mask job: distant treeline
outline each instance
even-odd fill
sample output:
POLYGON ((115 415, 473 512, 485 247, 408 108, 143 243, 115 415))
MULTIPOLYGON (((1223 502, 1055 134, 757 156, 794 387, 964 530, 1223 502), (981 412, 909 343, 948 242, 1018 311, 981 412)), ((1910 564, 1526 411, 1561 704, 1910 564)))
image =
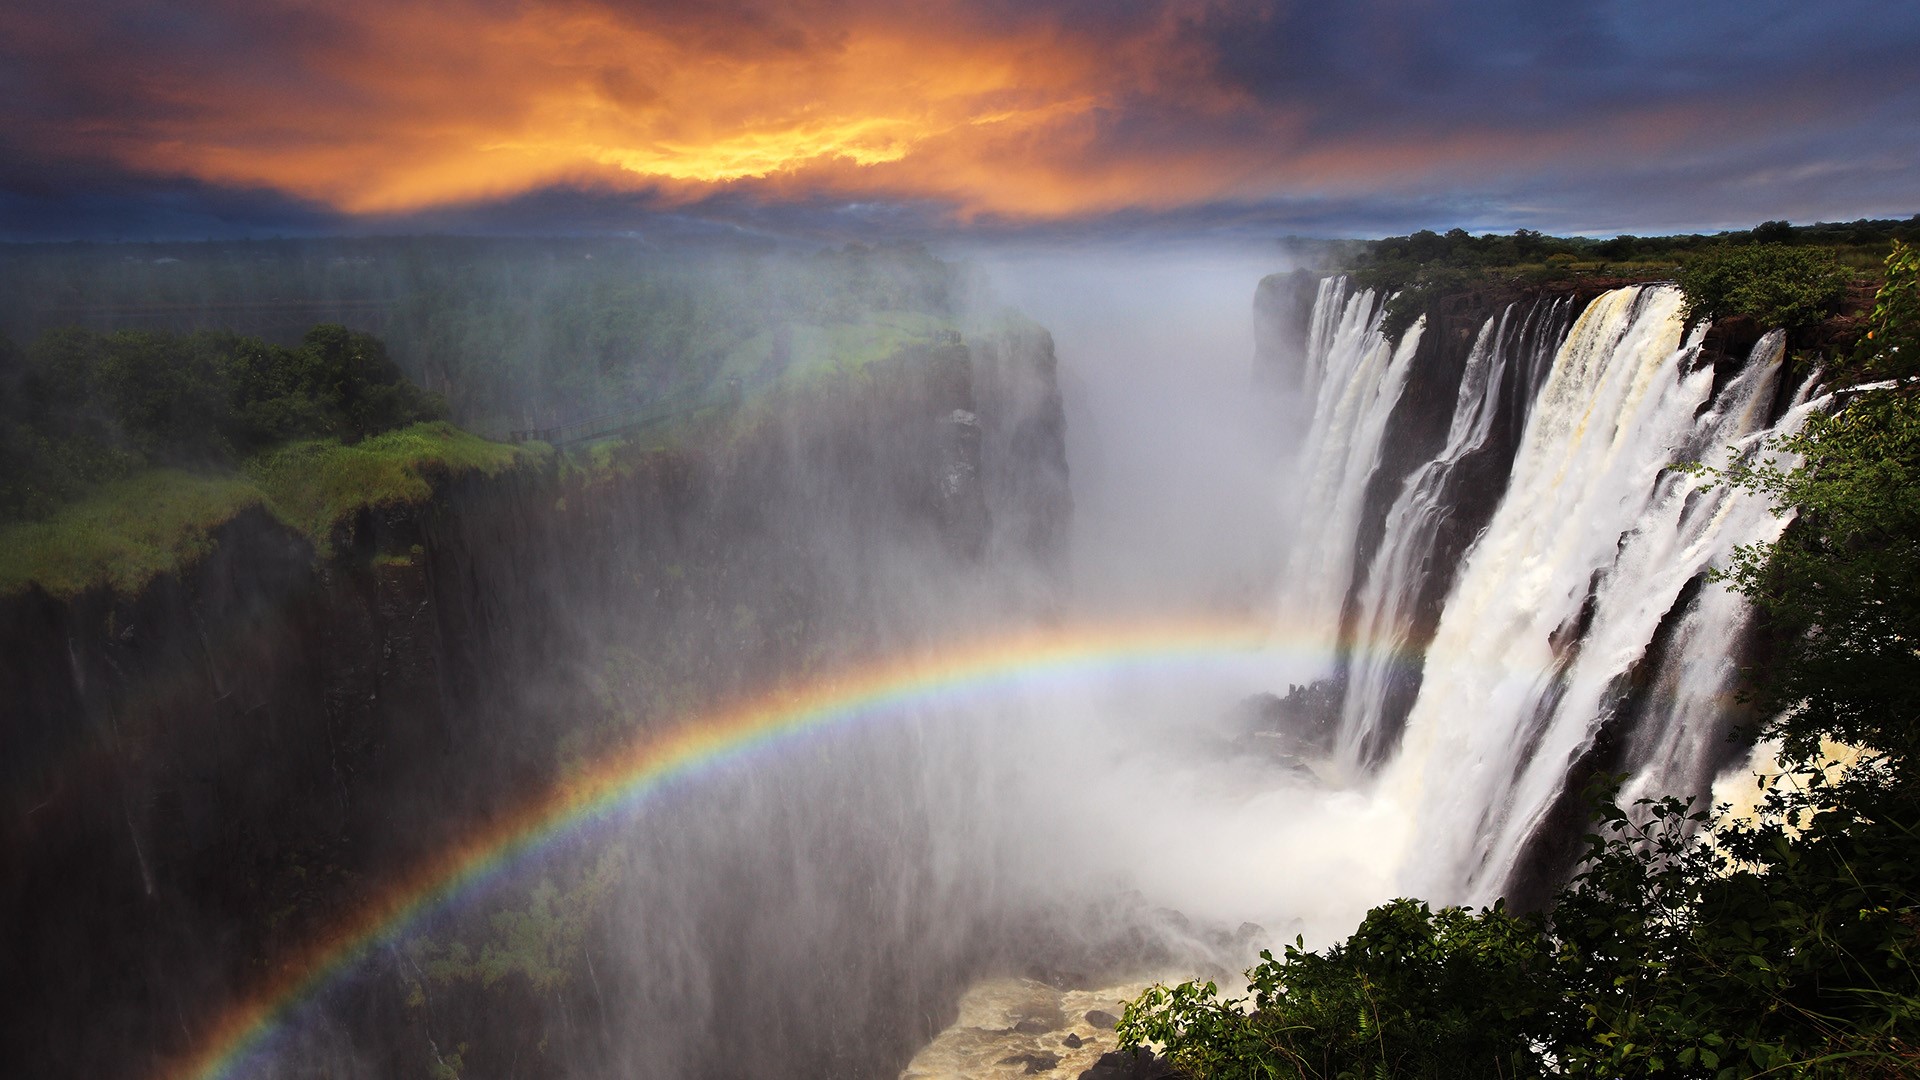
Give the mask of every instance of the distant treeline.
POLYGON ((47 332, 23 349, 0 337, 0 522, 42 516, 94 485, 149 465, 226 466, 288 440, 330 436, 348 441, 445 414, 445 403, 407 380, 378 339, 337 325, 313 327, 296 348, 213 330, 189 335, 144 331, 101 333, 77 328, 47 332))
POLYGON ((1693 253, 1721 247, 1772 244, 1860 250, 1861 258, 1846 260, 1864 266, 1878 264, 1894 239, 1909 243, 1920 241, 1920 213, 1906 219, 1884 219, 1796 226, 1785 221, 1767 221, 1749 230, 1646 237, 1624 235, 1603 239, 1580 236, 1558 237, 1523 228, 1511 234, 1472 234, 1458 228, 1442 233, 1427 230, 1360 243, 1345 262, 1352 270, 1387 279, 1416 267, 1452 267, 1471 269, 1583 263, 1663 263, 1677 265, 1693 253))
POLYGON ((1389 307, 1389 331, 1396 333, 1408 326, 1432 298, 1494 281, 1548 283, 1584 276, 1677 280, 1690 289, 1690 309, 1702 315, 1745 314, 1766 321, 1780 317, 1801 322, 1831 311, 1841 300, 1849 277, 1872 283, 1893 242, 1920 243, 1920 214, 1906 219, 1885 219, 1797 226, 1784 221, 1767 221, 1749 230, 1647 237, 1624 235, 1611 238, 1556 237, 1523 228, 1511 234, 1471 234, 1459 228, 1440 233, 1429 230, 1346 245, 1330 252, 1337 266, 1363 286, 1400 293, 1389 307), (1756 282, 1767 297, 1757 302, 1722 304, 1718 299, 1742 282, 1756 282), (1703 287, 1716 296, 1705 303, 1692 302, 1703 287))
POLYGON ((454 419, 493 434, 664 397, 696 394, 766 361, 791 325, 834 326, 865 320, 882 311, 949 317, 959 307, 960 274, 916 247, 858 247, 811 253, 712 247, 661 249, 631 239, 389 239, 0 247, 0 329, 23 341, 55 326, 80 325, 96 329, 239 330, 290 346, 314 322, 338 322, 379 335, 404 373, 447 399, 454 419))

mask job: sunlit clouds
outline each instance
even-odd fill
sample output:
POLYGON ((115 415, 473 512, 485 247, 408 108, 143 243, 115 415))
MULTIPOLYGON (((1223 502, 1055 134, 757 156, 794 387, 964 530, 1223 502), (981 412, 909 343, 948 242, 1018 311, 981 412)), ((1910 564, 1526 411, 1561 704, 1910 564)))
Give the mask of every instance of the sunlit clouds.
POLYGON ((1914 18, 1866 6, 1822 16, 1716 20, 1613 6, 1542 15, 1523 5, 1465 8, 1391 0, 1362 7, 1236 0, 879 3, 749 0, 339 0, 195 0, 162 8, 145 0, 98 0, 75 7, 25 0, 0 14, 0 86, 11 102, 0 122, 0 203, 53 207, 87 184, 136 202, 151 185, 189 183, 216 214, 221 192, 267 194, 350 219, 396 220, 413 213, 504 205, 547 191, 653 211, 712 206, 910 205, 949 224, 1044 222, 1122 214, 1254 213, 1274 219, 1446 204, 1524 215, 1587 200, 1597 217, 1645 212, 1644 189, 1743 212, 1748 203, 1788 217, 1826 202, 1896 210, 1898 165, 1920 156, 1915 124, 1890 98, 1914 97, 1913 83, 1884 78, 1916 37, 1914 18), (1780 49, 1801 48, 1814 59, 1845 44, 1850 64, 1781 64, 1780 49), (1837 150, 1872 134, 1874 167, 1851 169, 1837 150), (1774 173, 1789 179, 1758 191, 1748 177, 1774 173), (1790 179, 1837 160, 1820 183, 1790 179))
POLYGON ((1062 44, 1008 33, 987 41, 887 25, 822 27, 798 37, 748 30, 719 43, 669 19, 656 23, 610 10, 553 4, 456 11, 443 4, 413 3, 351 11, 344 25, 317 39, 277 42, 304 77, 283 81, 269 71, 164 68, 142 88, 171 107, 139 124, 85 127, 59 136, 74 150, 100 154, 130 166, 229 184, 279 189, 354 213, 384 213, 505 196, 553 183, 652 190, 668 201, 698 197, 710 186, 752 180, 828 191, 939 193, 967 206, 1018 211, 1020 184, 988 184, 964 162, 1032 156, 1030 143, 1100 105, 1093 60, 1062 44))

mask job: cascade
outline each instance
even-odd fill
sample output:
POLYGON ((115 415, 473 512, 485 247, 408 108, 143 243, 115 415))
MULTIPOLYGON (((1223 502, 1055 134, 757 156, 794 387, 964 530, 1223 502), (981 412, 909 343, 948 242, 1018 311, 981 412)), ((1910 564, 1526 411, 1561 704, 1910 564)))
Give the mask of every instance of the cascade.
MULTIPOLYGON (((1420 671, 1405 660, 1431 639, 1430 597, 1451 583, 1441 539, 1450 519, 1470 517, 1459 504, 1462 482, 1472 478, 1471 458, 1499 456, 1499 448, 1490 444, 1506 402, 1530 403, 1562 329, 1566 300, 1549 300, 1527 305, 1510 305, 1482 325, 1467 358, 1443 449, 1409 475, 1387 513, 1381 546, 1354 592, 1350 625, 1342 635, 1349 674, 1340 725, 1340 754, 1348 766, 1377 764, 1388 752, 1419 684, 1420 671)), ((1488 463, 1504 472, 1505 460, 1488 463)), ((1461 520, 1468 528, 1483 523, 1461 520)))
POLYGON ((1335 630, 1349 580, 1367 480, 1378 466, 1391 416, 1403 390, 1425 323, 1419 320, 1394 344, 1384 331, 1385 299, 1371 290, 1352 290, 1343 276, 1321 281, 1310 328, 1306 360, 1307 392, 1314 396, 1314 412, 1301 471, 1306 487, 1295 519, 1302 525, 1287 563, 1281 610, 1292 625, 1323 629, 1328 655, 1332 654, 1335 630))
MULTIPOLYGON (((1621 795, 1624 802, 1676 792, 1707 791, 1714 778, 1709 767, 1724 760, 1729 750, 1724 738, 1727 689, 1737 677, 1735 653, 1728 645, 1745 635, 1753 610, 1740 596, 1725 588, 1702 589, 1687 606, 1656 678, 1651 697, 1665 707, 1664 722, 1635 725, 1623 765, 1630 775, 1621 795)), ((1780 537, 1792 518, 1774 515, 1762 499, 1732 496, 1723 489, 1700 490, 1693 484, 1676 530, 1693 543, 1710 542, 1714 565, 1724 565, 1735 544, 1772 542, 1780 537)), ((1808 378, 1798 390, 1781 419, 1764 430, 1756 413, 1767 408, 1767 386, 1746 397, 1728 427, 1745 432, 1723 446, 1717 443, 1697 448, 1701 458, 1721 468, 1733 462, 1751 463, 1768 453, 1767 440, 1797 432, 1810 415, 1833 407, 1830 395, 1809 399, 1816 380, 1808 378)), ((1775 330, 1757 344, 1746 374, 1778 378, 1785 337, 1775 330)), ((1787 458, 1777 463, 1788 468, 1798 460, 1787 458)), ((1716 431, 1716 439, 1732 432, 1716 431)))
POLYGON ((1306 359, 1317 411, 1303 451, 1310 481, 1283 591, 1287 619, 1307 619, 1343 646, 1334 667, 1342 692, 1335 769, 1367 775, 1376 797, 1400 806, 1411 826, 1398 889, 1445 902, 1488 902, 1512 889, 1582 776, 1599 770, 1628 772, 1626 795, 1702 792, 1728 760, 1729 699, 1749 612, 1743 600, 1705 577, 1740 545, 1773 540, 1785 526, 1763 500, 1669 466, 1691 460, 1717 466, 1767 452, 1768 438, 1791 432, 1822 403, 1801 392, 1776 422, 1769 422, 1783 365, 1783 336, 1767 334, 1730 378, 1701 360, 1705 328, 1686 329, 1678 290, 1664 285, 1620 288, 1595 298, 1568 329, 1566 301, 1510 305, 1481 324, 1463 368, 1444 445, 1407 475, 1391 499, 1380 544, 1363 566, 1352 562, 1358 495, 1377 466, 1417 329, 1396 344, 1384 341, 1374 296, 1328 278, 1316 299, 1306 359), (1463 542, 1441 543, 1457 512, 1477 498, 1494 508, 1463 542), (1517 403, 1525 422, 1512 446, 1489 436, 1502 410, 1517 403))

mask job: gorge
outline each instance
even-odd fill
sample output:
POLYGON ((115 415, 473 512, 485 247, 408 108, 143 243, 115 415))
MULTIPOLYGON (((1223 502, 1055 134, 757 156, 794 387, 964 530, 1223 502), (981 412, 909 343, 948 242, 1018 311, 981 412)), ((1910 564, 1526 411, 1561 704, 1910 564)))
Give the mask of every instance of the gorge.
MULTIPOLYGON (((441 475, 425 504, 366 509, 317 546, 257 509, 222 525, 200 562, 134 591, 20 592, 0 602, 0 699, 10 703, 5 862, 10 1056, 76 1075, 893 1076, 955 1017, 974 980, 1014 974, 1070 993, 1168 973, 1223 970, 1296 933, 1324 942, 1387 896, 1536 903, 1573 869, 1588 779, 1625 772, 1629 793, 1706 793, 1746 752, 1727 741, 1752 630, 1746 606, 1707 574, 1786 526, 1761 500, 1671 466, 1754 456, 1824 404, 1778 334, 1685 323, 1677 289, 1661 284, 1433 298, 1404 331, 1390 332, 1387 294, 1302 270, 1261 279, 1248 323, 1191 357, 1156 354, 1145 324, 1183 335, 1171 270, 1114 295, 1021 317, 968 317, 953 335, 926 333, 857 372, 789 382, 704 420, 664 448, 635 439, 590 460, 528 448, 498 475, 441 475), (724 739, 643 784, 605 764, 750 701, 820 700, 829 720, 724 739), (1124 464, 1144 414, 1165 419, 1163 474, 1124 464), (549 794, 602 775, 631 800, 601 815, 549 794), (1131 363, 1090 353, 1143 339, 1131 363)), ((995 1065, 1018 1076, 1064 1068, 1052 1053, 995 1065)), ((1216 304, 1246 313, 1248 277, 1216 304)))

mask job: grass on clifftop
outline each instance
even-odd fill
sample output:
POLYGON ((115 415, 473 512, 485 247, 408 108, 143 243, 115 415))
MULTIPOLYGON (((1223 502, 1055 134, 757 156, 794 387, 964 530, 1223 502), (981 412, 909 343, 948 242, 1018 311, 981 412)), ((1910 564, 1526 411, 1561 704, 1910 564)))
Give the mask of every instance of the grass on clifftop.
POLYGON ((258 485, 275 516, 308 536, 325 555, 333 528, 362 508, 417 504, 432 497, 434 478, 476 472, 492 477, 540 451, 491 442, 438 421, 418 424, 346 445, 326 439, 293 443, 254 458, 245 465, 246 474, 258 485))
POLYGON ((213 550, 212 532, 244 510, 263 501, 262 491, 244 477, 199 475, 175 469, 153 469, 101 486, 88 497, 66 506, 48 519, 0 528, 0 595, 15 593, 35 582, 55 597, 68 597, 100 584, 124 593, 135 592, 160 575, 195 563, 213 550))
POLYGON ((0 528, 0 596, 17 592, 34 582, 56 597, 69 597, 99 585, 132 595, 161 575, 186 569, 213 551, 213 532, 249 507, 263 504, 282 522, 306 535, 324 558, 334 527, 362 508, 417 504, 432 498, 436 479, 477 472, 489 477, 550 452, 543 447, 518 447, 489 442, 442 421, 417 424, 347 445, 328 439, 290 444, 248 460, 240 473, 198 474, 171 468, 150 469, 98 487, 45 520, 0 528))

